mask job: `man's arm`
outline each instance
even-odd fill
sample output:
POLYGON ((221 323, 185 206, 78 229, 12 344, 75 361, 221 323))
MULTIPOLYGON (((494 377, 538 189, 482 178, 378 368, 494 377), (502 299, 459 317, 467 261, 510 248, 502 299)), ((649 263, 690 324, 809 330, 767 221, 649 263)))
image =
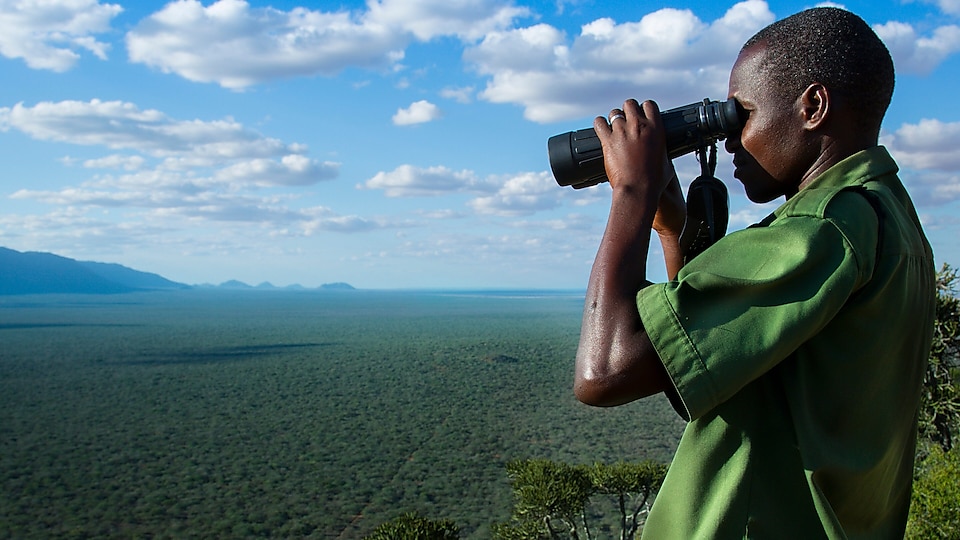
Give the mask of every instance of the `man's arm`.
POLYGON ((684 263, 684 252, 681 248, 680 239, 685 223, 686 213, 686 205, 676 172, 671 161, 666 159, 666 167, 664 173, 668 179, 667 185, 659 200, 657 212, 652 228, 657 231, 664 256, 667 275, 668 280, 674 280, 684 263))
MULTIPOLYGON (((667 190, 676 180, 671 167, 665 167, 666 157, 664 133, 658 106, 652 102, 645 102, 642 107, 634 99, 624 103, 623 118, 616 118, 611 125, 602 117, 597 118, 594 126, 602 143, 606 170, 613 192, 609 219, 589 279, 583 316, 580 341, 577 353, 574 391, 579 401, 596 406, 614 406, 664 391, 671 383, 662 364, 643 327, 636 305, 636 293, 646 282, 646 265, 651 231, 656 224, 661 236, 675 234, 679 238, 675 210, 658 213, 661 197, 667 190)), ((666 247, 668 272, 674 275, 679 268, 666 247)))

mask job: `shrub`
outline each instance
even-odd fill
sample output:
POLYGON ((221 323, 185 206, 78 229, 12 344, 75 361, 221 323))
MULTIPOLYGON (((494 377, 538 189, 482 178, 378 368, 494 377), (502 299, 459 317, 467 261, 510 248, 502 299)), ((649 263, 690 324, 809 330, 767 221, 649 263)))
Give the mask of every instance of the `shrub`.
POLYGON ((955 448, 945 453, 940 447, 933 445, 927 458, 921 461, 918 467, 919 474, 914 484, 910 514, 905 538, 921 540, 933 539, 960 539, 960 449, 955 448))
POLYGON ((425 518, 413 511, 402 515, 391 521, 379 525, 365 540, 454 540, 459 539, 459 528, 450 520, 433 520, 425 518))

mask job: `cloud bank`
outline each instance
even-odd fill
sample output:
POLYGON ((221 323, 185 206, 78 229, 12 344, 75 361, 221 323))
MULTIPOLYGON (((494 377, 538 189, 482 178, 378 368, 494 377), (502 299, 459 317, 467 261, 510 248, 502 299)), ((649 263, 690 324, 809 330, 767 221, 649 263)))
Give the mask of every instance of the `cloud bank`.
POLYGON ((106 59, 110 45, 93 37, 109 31, 111 20, 124 10, 117 4, 102 4, 96 0, 32 1, 0 0, 0 55, 10 58, 23 59, 30 68, 62 72, 71 69, 81 57, 77 51, 87 51, 102 60, 106 59))
POLYGON ((404 58, 404 49, 415 40, 426 41, 441 36, 455 36, 467 40, 474 39, 490 31, 509 26, 516 18, 527 14, 528 10, 489 0, 390 0, 370 1, 365 12, 322 11, 299 7, 286 11, 270 7, 253 8, 244 0, 220 0, 205 7, 198 0, 178 0, 146 18, 127 34, 126 42, 131 60, 198 82, 213 82, 227 88, 240 89, 270 80, 300 76, 334 75, 350 67, 385 70, 392 68, 404 58))

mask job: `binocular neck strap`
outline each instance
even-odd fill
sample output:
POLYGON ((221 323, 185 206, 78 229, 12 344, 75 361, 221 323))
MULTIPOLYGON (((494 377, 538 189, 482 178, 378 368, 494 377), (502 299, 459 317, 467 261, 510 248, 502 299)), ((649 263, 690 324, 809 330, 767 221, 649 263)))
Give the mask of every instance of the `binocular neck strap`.
POLYGON ((715 173, 717 165, 717 146, 715 142, 714 144, 700 146, 697 151, 697 158, 701 166, 701 176, 710 177, 715 177, 715 173), (709 149, 709 157, 708 154, 708 147, 709 149))

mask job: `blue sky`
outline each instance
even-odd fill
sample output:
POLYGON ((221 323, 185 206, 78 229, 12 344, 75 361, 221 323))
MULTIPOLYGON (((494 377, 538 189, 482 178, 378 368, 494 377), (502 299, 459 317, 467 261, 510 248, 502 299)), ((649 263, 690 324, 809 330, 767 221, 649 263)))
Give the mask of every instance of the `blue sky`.
MULTIPOLYGON (((629 97, 656 99, 663 109, 726 96, 727 74, 743 41, 766 24, 814 4, 790 1, 639 2, 586 0, 381 0, 329 2, 193 1, 0 0, 0 245, 22 251, 48 251, 83 260, 115 262, 187 283, 218 283, 230 279, 311 286, 342 280, 364 288, 583 288, 606 220, 610 191, 607 185, 580 191, 557 187, 549 171, 545 143, 551 135, 585 126, 629 97)), ((960 42, 960 0, 867 0, 841 3, 871 23, 890 48, 898 71, 897 87, 881 138, 901 165, 901 177, 913 195, 939 263, 960 264, 960 108, 957 104, 960 42)), ((732 174, 729 156, 721 151, 718 175, 730 186, 732 230, 757 221, 774 208, 748 203, 732 174)), ((688 156, 675 162, 684 185, 699 174, 697 162, 688 156)), ((655 247, 649 262, 651 278, 663 279, 662 262, 655 247)))

